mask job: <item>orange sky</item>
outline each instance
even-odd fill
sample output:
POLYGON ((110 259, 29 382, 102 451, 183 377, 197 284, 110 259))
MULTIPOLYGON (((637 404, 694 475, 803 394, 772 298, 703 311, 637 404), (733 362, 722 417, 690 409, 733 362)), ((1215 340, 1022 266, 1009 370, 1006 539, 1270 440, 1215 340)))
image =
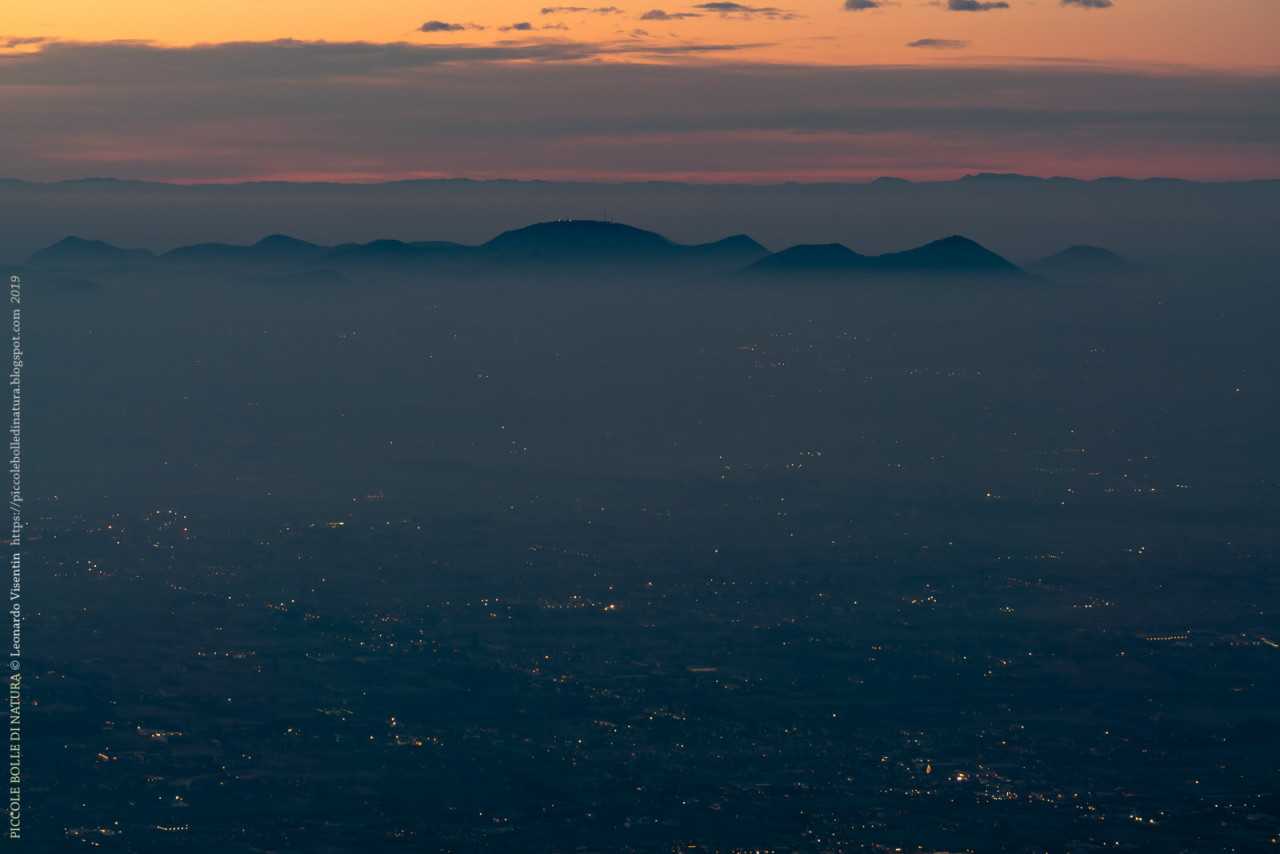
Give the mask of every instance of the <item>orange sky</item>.
POLYGON ((764 11, 727 15, 665 0, 581 8, 617 8, 619 12, 560 12, 543 15, 544 3, 500 0, 479 3, 466 0, 375 0, 363 3, 329 0, 219 0, 215 2, 170 2, 166 0, 45 0, 39 3, 7 4, 2 25, 8 38, 53 38, 78 41, 145 40, 171 45, 289 38, 302 40, 482 44, 514 39, 524 41, 561 40, 655 44, 762 44, 762 48, 734 52, 737 60, 838 64, 939 62, 969 58, 1090 60, 1108 63, 1172 64, 1247 70, 1279 66, 1280 2, 1267 0, 1113 0, 1111 8, 1091 9, 1063 5, 1057 0, 1009 0, 1009 7, 979 12, 951 11, 942 2, 882 0, 881 8, 845 12, 842 0, 794 0, 773 6, 740 4, 764 11), (948 49, 907 48, 907 44, 926 38, 966 45, 948 49), (429 20, 474 28, 423 34, 418 28, 429 20), (669 14, 700 14, 675 20, 641 20, 654 8, 669 14), (530 30, 500 29, 527 22, 530 30))
POLYGON ((46 0, 7 6, 0 33, 0 96, 8 129, 0 138, 1 177, 53 180, 94 176, 189 182, 269 179, 365 181, 436 177, 609 180, 778 181, 869 180, 885 174, 931 181, 982 171, 1090 178, 1111 175, 1230 180, 1279 176, 1280 0, 797 0, 777 5, 646 0, 640 5, 549 7, 548 2, 439 0, 227 0, 177 3, 166 0, 46 0))

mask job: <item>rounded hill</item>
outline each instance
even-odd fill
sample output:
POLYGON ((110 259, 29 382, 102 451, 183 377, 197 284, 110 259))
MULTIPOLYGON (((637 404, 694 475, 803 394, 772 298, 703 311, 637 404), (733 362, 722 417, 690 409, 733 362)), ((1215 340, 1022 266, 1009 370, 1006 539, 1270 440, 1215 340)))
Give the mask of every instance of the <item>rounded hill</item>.
POLYGON ((539 257, 563 259, 577 257, 586 258, 605 258, 613 256, 664 256, 672 253, 677 246, 657 233, 618 223, 590 220, 560 220, 540 223, 503 233, 482 245, 483 250, 515 258, 534 259, 539 257))

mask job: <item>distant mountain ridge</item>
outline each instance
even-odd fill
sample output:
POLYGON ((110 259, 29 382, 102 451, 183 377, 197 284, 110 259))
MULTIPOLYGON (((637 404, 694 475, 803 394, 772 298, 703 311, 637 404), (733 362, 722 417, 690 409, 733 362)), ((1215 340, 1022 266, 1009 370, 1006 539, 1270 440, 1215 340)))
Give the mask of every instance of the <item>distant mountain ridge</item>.
POLYGON ((347 273, 385 268, 405 272, 430 269, 497 268, 524 265, 543 267, 594 268, 620 265, 723 273, 744 272, 755 276, 807 274, 924 275, 958 275, 1033 278, 1032 273, 1050 274, 1068 268, 1075 275, 1090 265, 1111 274, 1140 268, 1103 249, 1075 246, 1039 263, 1041 268, 1027 272, 972 240, 956 234, 905 251, 865 256, 841 244, 799 244, 774 253, 742 233, 704 244, 679 244, 655 232, 620 223, 597 220, 555 220, 506 231, 477 246, 441 241, 380 240, 327 247, 275 233, 250 245, 208 243, 179 247, 157 256, 145 249, 120 249, 104 242, 68 237, 33 254, 28 263, 34 268, 83 270, 91 267, 148 266, 204 269, 265 270, 278 282, 341 282, 347 273))
POLYGON ((107 265, 124 265, 154 261, 156 256, 146 249, 123 249, 99 240, 87 240, 74 236, 69 236, 32 254, 27 263, 33 266, 56 266, 74 269, 85 267, 101 267, 107 265))
MULTIPOLYGON (((377 182, 250 180, 226 183, 222 182, 179 184, 141 179, 123 179, 111 177, 91 177, 50 181, 34 181, 11 177, 0 179, 0 185, 17 188, 28 187, 98 188, 113 189, 171 188, 175 190, 201 189, 224 190, 237 187, 258 188, 265 186, 292 187, 384 187, 441 184, 512 184, 607 185, 644 184, 650 185, 695 186, 679 181, 657 180, 615 181, 549 181, 538 179, 491 178, 483 179, 461 177, 400 179, 377 182)), ((980 182, 1067 182, 1081 184, 1126 182, 1140 184, 1151 182, 1195 185, 1277 183, 1280 179, 1264 178, 1217 181, 1207 181, 1159 176, 1139 178, 1108 176, 1088 179, 1065 176, 1039 176, 1016 173, 997 173, 983 172, 967 174, 955 179, 914 180, 893 176, 883 176, 865 181, 834 181, 806 182, 816 184, 858 186, 870 184, 899 184, 938 185, 980 182)), ((803 183, 788 180, 777 185, 803 183)))
POLYGON ((1012 273, 1021 272, 1017 266, 972 240, 958 235, 953 235, 916 248, 877 256, 872 259, 876 269, 893 270, 942 270, 960 272, 989 272, 1012 273))
POLYGON ((750 265, 746 270, 754 272, 783 272, 791 270, 848 270, 864 268, 870 260, 869 256, 860 255, 842 244, 833 243, 829 244, 798 244, 763 258, 750 265))
POLYGON ((530 260, 577 257, 587 255, 604 257, 613 256, 665 256, 676 246, 672 241, 654 232, 619 223, 591 220, 559 220, 539 223, 504 232, 483 244, 478 248, 502 257, 506 260, 530 260))
POLYGON ((735 235, 711 243, 690 245, 679 244, 658 233, 611 221, 575 220, 543 222, 505 232, 477 247, 479 251, 504 264, 521 263, 546 264, 618 263, 731 268, 744 266, 769 254, 767 249, 746 235, 735 235))
POLYGON ((276 234, 264 238, 249 246, 234 245, 219 243, 208 243, 176 248, 160 256, 161 261, 203 264, 231 263, 261 265, 265 264, 278 265, 318 259, 328 253, 329 247, 324 247, 284 235, 276 234))
POLYGON ((391 265, 400 268, 438 264, 527 264, 550 265, 628 263, 724 268, 742 267, 769 254, 768 250, 746 235, 734 235, 711 243, 692 245, 678 244, 654 232, 615 222, 591 220, 557 220, 506 231, 477 247, 444 241, 406 241, 387 239, 325 247, 284 235, 271 235, 251 245, 205 243, 178 247, 157 256, 145 250, 122 250, 100 241, 67 238, 32 255, 28 263, 37 267, 82 266, 95 263, 136 264, 148 263, 193 268, 222 266, 278 268, 301 265, 330 265, 346 269, 368 266, 391 265))
POLYGON ((821 273, 831 274, 840 272, 874 274, 916 273, 992 275, 1005 276, 1027 274, 1015 265, 972 240, 957 234, 925 245, 904 251, 873 256, 859 254, 841 244, 799 245, 763 258, 747 267, 745 272, 754 274, 821 273))
POLYGON ((1082 245, 1074 245, 1055 254, 1024 265, 1028 271, 1053 278, 1072 279, 1124 276, 1146 272, 1150 269, 1135 263, 1101 247, 1082 245))

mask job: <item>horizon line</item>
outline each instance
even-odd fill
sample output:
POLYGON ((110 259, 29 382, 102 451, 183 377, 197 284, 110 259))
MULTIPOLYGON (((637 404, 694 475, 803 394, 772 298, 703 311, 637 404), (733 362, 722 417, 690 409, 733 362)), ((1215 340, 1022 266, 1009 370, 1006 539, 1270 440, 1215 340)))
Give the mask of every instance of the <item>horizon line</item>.
POLYGON ((864 180, 840 180, 694 181, 669 178, 573 179, 449 176, 393 178, 374 180, 300 180, 284 178, 233 179, 225 180, 163 180, 98 176, 44 180, 9 177, 0 178, 0 185, 16 183, 47 187, 79 183, 120 184, 141 184, 182 188, 227 187, 279 184, 302 186, 315 185, 350 187, 370 187, 422 183, 580 184, 609 186, 626 185, 675 184, 693 187, 735 186, 741 187, 826 186, 834 185, 865 186, 881 182, 920 185, 955 183, 966 180, 1091 183, 1120 181, 1139 182, 1171 182, 1208 185, 1277 182, 1280 176, 1210 180, 1164 176, 1135 177, 1120 175, 1111 175, 1086 178, 1059 175, 1045 176, 1013 172, 965 172, 956 178, 915 180, 892 175, 883 175, 864 180))

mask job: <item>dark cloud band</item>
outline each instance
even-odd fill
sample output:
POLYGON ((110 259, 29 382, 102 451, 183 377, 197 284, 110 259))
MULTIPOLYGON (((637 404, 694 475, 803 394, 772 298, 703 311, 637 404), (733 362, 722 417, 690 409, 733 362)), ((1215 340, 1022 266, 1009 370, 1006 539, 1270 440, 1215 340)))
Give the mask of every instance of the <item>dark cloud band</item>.
POLYGON ((800 16, 793 12, 775 7, 754 7, 734 2, 708 2, 697 4, 695 8, 719 14, 723 17, 748 18, 759 16, 771 19, 792 19, 800 16))
POLYGON ((951 11, 958 11, 979 12, 988 11, 996 9, 1009 9, 1009 4, 1000 0, 948 0, 947 8, 951 11))
POLYGON ((554 15, 563 14, 582 13, 606 15, 611 14, 622 14, 623 10, 617 7, 612 6, 608 7, 578 7, 560 6, 558 7, 545 7, 540 10, 540 15, 554 15))
MULTIPOLYGON (((1248 163, 1256 174, 1280 173, 1280 76, 1170 71, 1160 75, 1085 66, 947 67, 827 67, 678 64, 690 51, 629 42, 475 45, 272 42, 170 48, 141 44, 51 44, 0 65, 9 131, 0 139, 0 161, 13 177, 58 178, 94 174, 158 178, 262 175, 271 172, 358 170, 393 175, 429 168, 460 174, 545 174, 548 169, 644 170, 661 175, 726 158, 743 171, 802 172, 824 162, 841 163, 852 148, 873 161, 974 164, 972 152, 981 152, 985 162, 1021 163, 1031 155, 1064 163, 1088 150, 1111 159, 1129 151, 1137 164, 1149 151, 1184 152, 1186 162, 1248 163), (622 53, 670 58, 664 64, 585 62, 622 53)), ((942 39, 919 39, 913 47, 943 51, 964 46, 942 39)), ((699 50, 731 54, 737 45, 712 45, 699 50)))
POLYGON ((680 20, 688 18, 693 18, 702 17, 702 13, 668 13, 662 10, 655 9, 645 13, 641 16, 641 20, 650 20, 667 21, 680 20))
POLYGON ((450 32, 461 31, 466 29, 465 25, 440 21, 436 20, 432 20, 424 23, 419 27, 419 31, 428 33, 437 32, 450 32))
POLYGON ((932 38, 923 38, 909 43, 905 46, 915 48, 946 49, 961 49, 966 47, 970 44, 968 41, 948 39, 932 38))

